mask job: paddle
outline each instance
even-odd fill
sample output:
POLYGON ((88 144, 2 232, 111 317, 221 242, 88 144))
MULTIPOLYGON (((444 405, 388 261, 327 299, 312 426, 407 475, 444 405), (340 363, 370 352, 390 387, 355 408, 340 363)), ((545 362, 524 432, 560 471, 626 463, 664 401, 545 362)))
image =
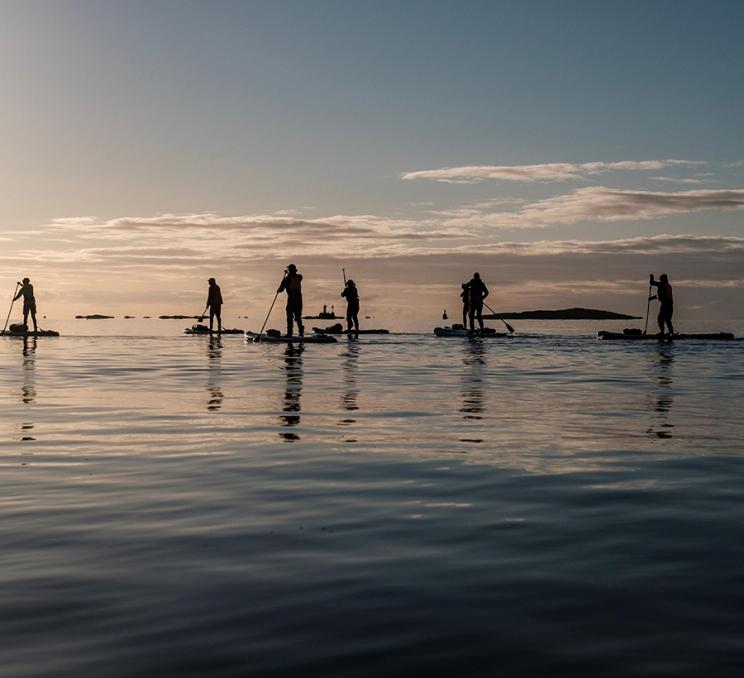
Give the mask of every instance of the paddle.
POLYGON ((645 325, 643 334, 646 335, 647 331, 649 317, 650 307, 650 303, 652 299, 652 286, 649 282, 649 287, 647 304, 647 308, 645 321, 645 325))
POLYGON ((344 285, 346 286, 347 282, 347 280, 345 272, 345 268, 342 268, 343 277, 344 281, 344 285))
POLYGON ((499 320, 503 322, 507 329, 510 333, 514 333, 515 331, 513 327, 507 323, 504 319, 497 315, 493 309, 484 302, 483 302, 485 307, 499 320))
MULTIPOLYGON (((257 338, 259 342, 262 335, 269 318, 274 306, 280 292, 278 288, 277 291, 272 302, 266 317, 261 328, 257 338)), ((283 279, 287 276, 286 270, 283 279)))
POLYGON ((10 316, 12 312, 12 308, 14 304, 15 298, 18 288, 22 284, 17 282, 12 298, 8 314, 6 318, 5 324, 3 329, 0 335, 4 335, 5 331, 6 331, 10 316))
POLYGON ((204 311, 198 318, 198 322, 203 322, 206 316, 209 305, 207 303, 207 307, 206 305, 204 311))

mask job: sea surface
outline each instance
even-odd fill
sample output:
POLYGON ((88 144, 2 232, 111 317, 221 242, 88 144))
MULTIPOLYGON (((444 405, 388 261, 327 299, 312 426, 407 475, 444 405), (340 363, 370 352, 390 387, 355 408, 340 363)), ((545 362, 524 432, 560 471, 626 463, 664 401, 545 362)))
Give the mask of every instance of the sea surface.
POLYGON ((287 346, 246 344, 241 336, 183 337, 184 321, 117 321, 56 322, 61 338, 0 338, 0 672, 9 678, 243 676, 525 676, 741 676, 744 669, 744 343, 625 344, 595 340, 596 329, 622 327, 612 323, 518 323, 516 337, 506 340, 438 339, 428 333, 367 336, 330 345, 287 346))

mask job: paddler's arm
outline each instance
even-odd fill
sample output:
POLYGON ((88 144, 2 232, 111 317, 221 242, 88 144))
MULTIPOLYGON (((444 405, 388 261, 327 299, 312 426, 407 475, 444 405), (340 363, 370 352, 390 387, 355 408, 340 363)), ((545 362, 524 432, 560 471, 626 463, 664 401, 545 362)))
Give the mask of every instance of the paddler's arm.
POLYGON ((489 296, 489 291, 485 284, 483 286, 483 292, 482 299, 484 299, 489 296))

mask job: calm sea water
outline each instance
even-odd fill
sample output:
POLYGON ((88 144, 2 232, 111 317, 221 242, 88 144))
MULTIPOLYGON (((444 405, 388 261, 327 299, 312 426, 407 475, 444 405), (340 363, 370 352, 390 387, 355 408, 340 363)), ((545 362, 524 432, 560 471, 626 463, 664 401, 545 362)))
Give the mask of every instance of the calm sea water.
MULTIPOLYGON (((744 344, 625 345, 595 341, 591 328, 499 341, 439 339, 426 335, 372 336, 303 348, 246 344, 241 337, 178 337, 183 321, 148 337, 139 324, 130 337, 108 324, 105 336, 67 336, 56 339, 0 339, 0 587, 0 657, 3 675, 16 677, 251 676, 739 676, 744 666, 744 421, 744 344)), ((87 325, 76 334, 99 334, 98 326, 87 325)))

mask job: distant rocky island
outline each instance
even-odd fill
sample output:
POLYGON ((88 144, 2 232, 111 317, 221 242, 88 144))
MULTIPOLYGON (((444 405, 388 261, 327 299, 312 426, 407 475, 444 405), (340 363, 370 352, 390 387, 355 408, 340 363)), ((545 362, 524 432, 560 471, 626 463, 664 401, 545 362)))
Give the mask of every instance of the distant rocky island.
POLYGON ((75 318, 78 319, 92 319, 96 320, 101 319, 111 319, 116 318, 113 316, 97 314, 92 314, 90 315, 76 315, 75 318))
POLYGON ((180 315, 160 315, 158 319, 175 319, 179 320, 188 319, 194 319, 201 320, 203 316, 180 315))
MULTIPOLYGON (((540 310, 517 312, 509 312, 499 313, 498 317, 505 319, 525 319, 548 320, 622 320, 639 319, 639 317, 604 310, 581 308, 567 308, 569 309, 547 310, 540 310)), ((484 314, 483 319, 495 319, 497 316, 493 314, 488 315, 484 314)))

